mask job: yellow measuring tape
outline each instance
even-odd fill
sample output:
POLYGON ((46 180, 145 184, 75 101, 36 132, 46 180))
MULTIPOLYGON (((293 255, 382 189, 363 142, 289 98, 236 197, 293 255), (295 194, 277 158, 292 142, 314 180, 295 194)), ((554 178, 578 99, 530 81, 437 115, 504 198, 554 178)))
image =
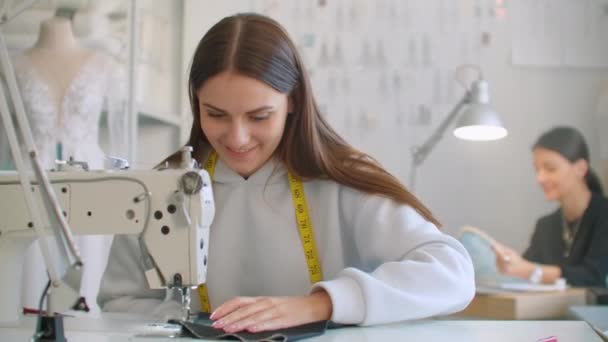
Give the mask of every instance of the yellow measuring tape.
MULTIPOLYGON (((312 221, 311 221, 305 195, 303 183, 300 178, 289 172, 288 177, 289 184, 292 195, 293 204, 295 212, 298 229, 305 255, 309 271, 309 277, 312 285, 322 280, 322 271, 314 238, 312 221)), ((202 312, 211 313, 211 308, 206 284, 199 284, 198 291, 202 312)), ((212 180, 217 162, 217 153, 212 151, 205 163, 204 167, 212 180)))

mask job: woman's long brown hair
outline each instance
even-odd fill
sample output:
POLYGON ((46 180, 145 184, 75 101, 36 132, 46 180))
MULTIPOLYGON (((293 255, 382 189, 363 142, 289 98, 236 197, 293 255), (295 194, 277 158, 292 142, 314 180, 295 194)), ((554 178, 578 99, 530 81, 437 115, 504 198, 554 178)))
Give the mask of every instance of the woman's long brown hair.
MULTIPOLYGON (((272 19, 258 14, 247 13, 226 17, 213 26, 200 41, 193 57, 188 87, 193 119, 190 137, 187 144, 193 147, 193 155, 200 163, 211 147, 201 130, 199 102, 196 93, 207 79, 225 71, 235 72, 262 81, 281 93, 291 95, 294 111, 287 118, 284 134, 275 153, 290 171, 305 179, 329 179, 364 192, 384 196, 411 206, 424 217, 439 227, 439 223, 428 209, 393 176, 380 166, 378 162, 368 155, 352 147, 333 130, 322 116, 314 99, 309 78, 295 46, 282 26, 272 19)), ((179 165, 181 154, 176 152, 164 161, 172 165, 179 165)))

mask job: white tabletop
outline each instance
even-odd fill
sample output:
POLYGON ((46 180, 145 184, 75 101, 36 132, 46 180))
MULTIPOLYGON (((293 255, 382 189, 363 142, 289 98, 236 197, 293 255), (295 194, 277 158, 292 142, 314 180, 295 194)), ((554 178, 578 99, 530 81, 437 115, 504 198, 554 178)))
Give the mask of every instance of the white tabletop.
POLYGON ((586 321, 590 325, 608 342, 608 305, 590 305, 588 306, 576 306, 570 307, 569 312, 570 316, 572 316, 578 319, 586 321))
MULTIPOLYGON (((580 321, 493 321, 423 320, 368 327, 355 327, 329 330, 322 336, 306 340, 316 342, 330 341, 334 342, 359 341, 424 341, 476 342, 521 341, 532 342, 555 335, 558 342, 603 341, 586 322, 580 321)), ((103 314, 95 318, 83 317, 66 318, 65 324, 66 334, 69 342, 144 341, 172 341, 177 340, 170 338, 148 337, 137 336, 137 332, 143 331, 148 323, 156 323, 142 317, 120 314, 103 314)), ((33 334, 35 321, 35 317, 26 317, 19 326, 0 328, 0 341, 28 341, 33 334)), ((190 340, 185 337, 179 340, 190 340)))

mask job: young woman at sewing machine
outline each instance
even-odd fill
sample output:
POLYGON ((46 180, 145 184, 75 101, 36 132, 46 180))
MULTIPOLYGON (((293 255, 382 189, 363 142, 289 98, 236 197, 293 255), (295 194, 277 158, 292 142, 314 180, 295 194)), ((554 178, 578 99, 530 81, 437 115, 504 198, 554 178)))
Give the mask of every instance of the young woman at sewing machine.
POLYGON ((598 178, 589 166, 589 154, 587 145, 581 133, 570 127, 556 127, 542 135, 534 145, 533 152, 537 179, 547 200, 559 202, 559 208, 552 213, 539 219, 532 237, 530 245, 522 256, 512 249, 499 243, 495 244, 497 266, 502 273, 526 279, 536 283, 553 283, 560 278, 565 278, 568 283, 575 286, 594 286, 605 287, 608 271, 608 200, 603 195, 602 187, 598 178))
MULTIPOLYGON (((208 308, 215 327, 231 332, 272 330, 328 319, 339 323, 369 325, 449 314, 464 309, 474 296, 474 278, 471 260, 461 244, 438 229, 439 223, 422 203, 372 158, 350 146, 324 120, 314 99, 309 78, 293 42, 278 23, 259 14, 240 14, 222 19, 202 38, 194 55, 189 77, 189 91, 193 115, 193 124, 188 144, 192 146, 195 159, 208 170, 212 178, 216 212, 211 231, 206 291, 202 296, 211 303, 208 308)), ((116 237, 98 301, 104 310, 159 313, 171 306, 162 292, 147 290, 137 259, 139 250, 124 237, 116 237)), ((179 165, 179 153, 166 160, 172 165, 179 165)), ((192 300, 195 311, 200 301, 192 300)))

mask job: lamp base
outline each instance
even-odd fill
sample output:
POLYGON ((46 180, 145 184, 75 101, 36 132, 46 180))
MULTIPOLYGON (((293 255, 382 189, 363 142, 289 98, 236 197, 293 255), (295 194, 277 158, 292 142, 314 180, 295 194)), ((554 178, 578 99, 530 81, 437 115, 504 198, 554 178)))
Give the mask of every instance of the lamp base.
POLYGON ((64 332, 63 316, 59 315, 52 316, 39 316, 37 324, 37 328, 33 341, 38 342, 67 342, 64 332))

